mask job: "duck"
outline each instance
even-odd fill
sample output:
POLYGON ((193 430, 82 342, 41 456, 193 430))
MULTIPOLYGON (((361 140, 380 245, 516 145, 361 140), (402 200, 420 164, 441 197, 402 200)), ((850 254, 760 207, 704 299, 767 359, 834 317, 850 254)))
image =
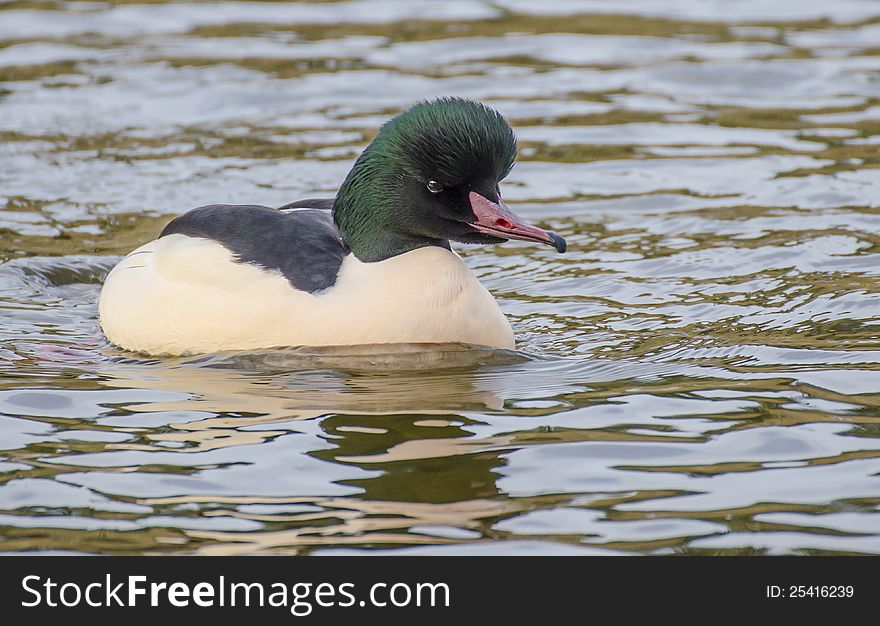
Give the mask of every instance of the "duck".
POLYGON ((493 297, 449 244, 496 244, 514 239, 549 245, 562 254, 566 249, 565 238, 520 219, 502 200, 500 184, 514 166, 518 146, 513 129, 498 111, 472 99, 448 97, 416 103, 384 124, 356 160, 333 199, 303 199, 277 208, 257 205, 212 204, 193 209, 172 219, 155 239, 129 253, 107 274, 98 301, 100 327, 109 342, 124 350, 151 355, 188 355, 309 346, 348 346, 378 344, 464 344, 512 350, 516 343, 510 323, 493 297))

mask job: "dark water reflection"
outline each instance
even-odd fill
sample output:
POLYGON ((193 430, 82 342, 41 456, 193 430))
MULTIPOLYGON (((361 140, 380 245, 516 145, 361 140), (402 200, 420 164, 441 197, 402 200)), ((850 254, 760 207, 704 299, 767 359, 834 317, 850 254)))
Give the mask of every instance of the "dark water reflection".
POLYGON ((0 467, 0 552, 234 554, 333 554, 368 551, 440 554, 739 553, 879 553, 880 549, 880 138, 880 2, 680 2, 660 9, 656 2, 396 2, 351 0, 327 3, 96 3, 8 2, 0 5, 0 467), (560 256, 523 244, 460 250, 513 321, 521 346, 514 352, 407 346, 393 350, 294 350, 152 360, 114 350, 99 334, 95 303, 102 278, 119 256, 154 236, 171 215, 210 201, 274 204, 332 192, 379 123, 414 100, 448 93, 480 98, 504 111, 518 131, 522 154, 504 192, 520 213, 566 236, 570 253, 560 256))

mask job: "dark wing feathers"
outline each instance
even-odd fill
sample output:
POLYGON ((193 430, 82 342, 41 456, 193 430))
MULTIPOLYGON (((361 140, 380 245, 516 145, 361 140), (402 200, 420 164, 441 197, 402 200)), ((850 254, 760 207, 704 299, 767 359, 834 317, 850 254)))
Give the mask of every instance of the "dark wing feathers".
POLYGON ((172 220, 163 230, 159 237, 175 234, 212 239, 221 244, 233 253, 238 261, 257 265, 267 269, 280 271, 296 289, 312 293, 331 287, 335 283, 342 261, 349 252, 336 227, 331 216, 332 200, 305 200, 286 205, 281 209, 311 209, 286 212, 262 206, 246 205, 210 205, 194 209, 172 220))
POLYGON ((300 200, 286 204, 286 205, 279 207, 279 210, 284 210, 298 208, 308 208, 332 211, 335 200, 331 198, 332 199, 308 199, 300 200))

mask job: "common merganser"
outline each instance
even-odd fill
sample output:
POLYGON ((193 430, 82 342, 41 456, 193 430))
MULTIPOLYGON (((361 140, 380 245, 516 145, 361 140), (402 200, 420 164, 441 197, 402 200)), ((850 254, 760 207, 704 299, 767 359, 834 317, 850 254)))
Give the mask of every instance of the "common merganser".
POLYGON ((449 240, 482 245, 516 239, 545 243, 564 253, 565 239, 521 220, 501 200, 499 183, 515 165, 516 141, 511 127, 498 112, 478 102, 453 97, 418 103, 386 123, 356 161, 334 199, 301 200, 276 209, 249 205, 213 205, 196 208, 172 220, 156 239, 132 251, 107 275, 99 301, 100 324, 108 340, 121 348, 154 355, 176 355, 285 347, 404 343, 461 343, 513 349, 515 343, 511 326, 492 296, 450 247, 449 240))

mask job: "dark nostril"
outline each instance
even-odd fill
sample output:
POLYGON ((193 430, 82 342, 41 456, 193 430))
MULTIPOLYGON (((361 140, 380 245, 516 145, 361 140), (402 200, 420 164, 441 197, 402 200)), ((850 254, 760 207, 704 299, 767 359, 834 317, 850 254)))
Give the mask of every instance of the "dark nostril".
POLYGON ((508 229, 512 228, 512 224, 506 220, 502 219, 498 219, 497 221, 496 219, 496 226, 497 226, 503 229, 508 229))

